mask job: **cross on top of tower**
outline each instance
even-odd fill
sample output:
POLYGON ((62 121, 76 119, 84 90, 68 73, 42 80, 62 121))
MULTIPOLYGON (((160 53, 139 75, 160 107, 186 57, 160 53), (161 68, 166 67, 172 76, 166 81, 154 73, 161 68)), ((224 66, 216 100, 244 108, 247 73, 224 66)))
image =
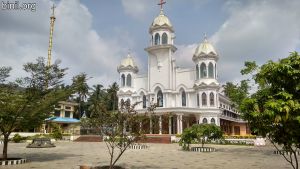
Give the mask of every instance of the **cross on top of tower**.
POLYGON ((54 16, 54 11, 56 7, 54 3, 53 4, 52 8, 51 6, 52 12, 52 16, 54 16))
POLYGON ((160 0, 160 3, 157 4, 160 5, 161 11, 163 8, 163 4, 167 4, 166 3, 164 0, 160 0))

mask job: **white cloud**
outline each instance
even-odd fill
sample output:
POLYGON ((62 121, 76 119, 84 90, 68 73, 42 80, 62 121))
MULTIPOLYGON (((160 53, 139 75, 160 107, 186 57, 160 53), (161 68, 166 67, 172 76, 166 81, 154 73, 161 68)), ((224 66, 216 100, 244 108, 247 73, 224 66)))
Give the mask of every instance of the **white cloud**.
POLYGON ((152 7, 155 3, 155 1, 145 0, 122 0, 122 3, 125 13, 136 19, 140 20, 144 20, 147 16, 147 14, 152 13, 156 9, 152 7))
POLYGON ((230 15, 219 30, 214 34, 212 38, 221 55, 220 58, 219 67, 221 80, 234 80, 233 77, 240 77, 240 71, 245 61, 254 60, 261 64, 265 63, 268 60, 276 60, 283 57, 286 57, 290 52, 295 50, 299 44, 300 36, 300 23, 297 21, 300 15, 298 8, 300 5, 300 1, 295 0, 287 1, 283 1, 277 0, 273 1, 269 0, 263 1, 258 0, 248 1, 244 4, 238 3, 234 0, 232 0, 227 2, 226 6, 230 15))
MULTIPOLYGON (((229 17, 225 21, 219 29, 210 39, 220 55, 220 59, 218 63, 219 71, 219 80, 223 83, 227 81, 237 82, 245 78, 241 76, 240 71, 243 67, 245 61, 255 61, 260 64, 264 64, 268 60, 277 60, 280 58, 287 57, 289 53, 299 48, 300 42, 300 22, 296 22, 300 19, 300 12, 298 8, 300 5, 300 1, 296 0, 286 1, 274 0, 276 1, 267 0, 263 1, 259 0, 252 0, 241 3, 240 1, 233 0, 229 0, 224 7, 224 10, 229 13, 229 17)), ((179 50, 176 55, 178 64, 179 61, 184 66, 189 66, 193 65, 191 59, 196 46, 196 44, 192 44, 190 45, 178 45, 179 50)))
MULTIPOLYGON (((70 82, 71 77, 81 72, 84 72, 91 76, 90 84, 100 83, 107 85, 118 80, 118 75, 116 68, 124 54, 126 54, 127 46, 134 43, 127 40, 126 31, 118 32, 107 39, 102 38, 92 27, 92 21, 93 17, 87 8, 79 2, 79 0, 74 1, 66 0, 62 0, 57 4, 56 13, 56 18, 54 32, 52 62, 56 59, 62 60, 62 65, 69 68, 66 82, 70 82)), ((0 51, 1 65, 11 66, 15 69, 12 73, 13 78, 23 75, 22 66, 25 62, 33 61, 39 56, 47 57, 48 40, 49 32, 49 20, 51 3, 45 0, 43 1, 35 1, 37 4, 37 12, 19 11, 1 11, 0 19, 1 23, 0 30, 0 40, 6 43, 0 44, 0 51)))

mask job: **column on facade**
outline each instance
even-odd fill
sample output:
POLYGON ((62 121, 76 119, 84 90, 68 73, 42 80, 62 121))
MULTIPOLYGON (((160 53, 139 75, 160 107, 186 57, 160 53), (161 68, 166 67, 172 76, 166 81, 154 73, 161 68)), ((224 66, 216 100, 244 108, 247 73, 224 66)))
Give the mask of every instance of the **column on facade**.
POLYGON ((182 114, 178 114, 177 117, 177 134, 182 134, 182 114))
POLYGON ((154 134, 152 132, 153 130, 152 119, 151 115, 149 119, 150 119, 150 134, 154 134))
POLYGON ((168 124, 169 134, 172 134, 172 116, 169 116, 169 123, 168 124))
POLYGON ((200 119, 200 115, 195 115, 196 117, 197 124, 200 124, 201 123, 200 119))
POLYGON ((160 115, 159 118, 159 134, 162 134, 162 115, 160 115))

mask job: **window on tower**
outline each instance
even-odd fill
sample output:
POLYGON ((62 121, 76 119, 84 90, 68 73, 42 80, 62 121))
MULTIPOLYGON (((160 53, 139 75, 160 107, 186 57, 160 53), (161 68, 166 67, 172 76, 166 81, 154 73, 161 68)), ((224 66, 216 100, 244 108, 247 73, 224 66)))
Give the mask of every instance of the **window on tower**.
POLYGON ((146 108, 146 97, 147 96, 143 95, 143 108, 146 108))
POLYGON ((199 67, 197 63, 196 66, 196 80, 199 80, 199 67))
POLYGON ((129 105, 131 104, 131 102, 129 98, 126 100, 126 104, 129 105))
POLYGON ((130 74, 127 75, 126 85, 129 87, 131 87, 131 79, 132 79, 130 74))
POLYGON ((215 77, 217 80, 217 65, 215 63, 215 77))
POLYGON ((212 63, 210 61, 208 68, 208 74, 209 78, 214 78, 214 68, 212 63))
POLYGON ((207 124, 207 119, 205 118, 203 118, 202 123, 207 124))
POLYGON ((186 94, 184 90, 183 90, 181 95, 182 101, 182 106, 185 107, 186 105, 186 94))
POLYGON ((211 124, 215 124, 215 119, 213 117, 211 120, 211 124))
POLYGON ((154 44, 157 45, 161 44, 160 43, 160 36, 157 32, 155 35, 155 40, 154 44))
POLYGON ((121 76, 121 86, 124 87, 125 85, 125 75, 123 73, 121 76))
POLYGON ((210 106, 214 106, 214 95, 211 91, 210 96, 210 106))
POLYGON ((157 94, 157 102, 158 106, 157 104, 158 107, 163 107, 163 94, 161 90, 159 90, 157 94))
POLYGON ((202 106, 206 106, 207 104, 207 97, 206 93, 203 92, 202 95, 202 106))
POLYGON ((207 77, 207 69, 205 63, 202 63, 200 67, 200 72, 201 70, 200 74, 201 72, 200 76, 201 74, 201 78, 203 78, 207 77))
POLYGON ((197 93, 197 105, 199 108, 200 104, 199 93, 197 93))
POLYGON ((168 44, 168 37, 166 33, 163 33, 162 36, 162 44, 168 44))

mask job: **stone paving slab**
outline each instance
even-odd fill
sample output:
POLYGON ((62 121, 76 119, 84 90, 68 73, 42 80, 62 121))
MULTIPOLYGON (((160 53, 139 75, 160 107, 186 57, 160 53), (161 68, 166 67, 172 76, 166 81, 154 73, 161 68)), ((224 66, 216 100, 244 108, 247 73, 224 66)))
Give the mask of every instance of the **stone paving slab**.
MULTIPOLYGON (((290 165, 279 155, 273 154, 274 148, 271 146, 260 147, 246 146, 222 145, 208 145, 215 147, 218 151, 209 153, 193 152, 186 152, 181 150, 178 144, 147 144, 150 148, 141 150, 129 149, 121 158, 118 164, 130 169, 291 169, 290 165)), ((16 166, 10 166, 0 167, 0 168, 11 169, 79 169, 79 165, 85 164, 90 165, 105 165, 109 164, 109 158, 105 143, 101 142, 96 143, 80 142, 56 142, 57 147, 44 149, 30 149, 26 148, 27 143, 9 143, 9 157, 26 157, 29 162, 25 164, 16 166)), ((2 152, 2 147, 0 147, 0 152, 2 152)))

